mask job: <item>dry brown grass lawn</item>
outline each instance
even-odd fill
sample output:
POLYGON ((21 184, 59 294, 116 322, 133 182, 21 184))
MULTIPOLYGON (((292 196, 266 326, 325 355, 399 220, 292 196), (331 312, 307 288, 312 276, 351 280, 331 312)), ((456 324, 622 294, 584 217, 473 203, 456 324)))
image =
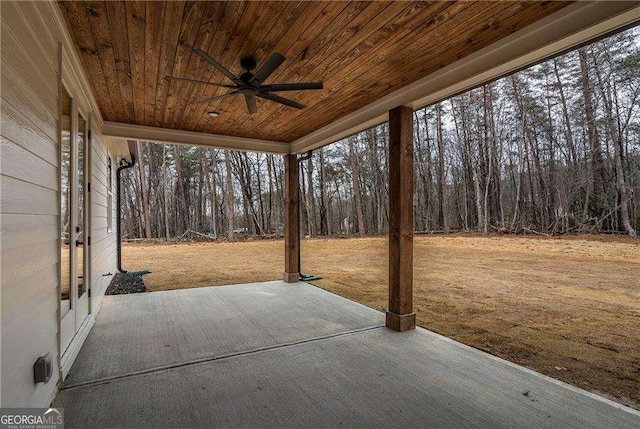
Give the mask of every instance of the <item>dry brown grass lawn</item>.
MULTIPOLYGON (((540 239, 508 237, 421 236, 415 238, 414 301, 419 325, 527 367, 640 409, 640 243, 628 240, 540 239)), ((150 269, 153 273, 144 277, 149 290, 158 290, 273 280, 282 278, 283 241, 251 241, 236 243, 149 244, 124 245, 123 264, 129 270, 150 269)), ((380 310, 386 309, 387 289, 387 241, 382 238, 302 240, 302 271, 322 276, 323 280, 314 282, 317 286, 380 310)))

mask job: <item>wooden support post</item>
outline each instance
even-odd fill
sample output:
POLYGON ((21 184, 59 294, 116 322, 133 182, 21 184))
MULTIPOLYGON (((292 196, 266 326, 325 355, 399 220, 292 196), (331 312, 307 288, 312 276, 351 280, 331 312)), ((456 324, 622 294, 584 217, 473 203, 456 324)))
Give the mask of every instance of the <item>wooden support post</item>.
POLYGON ((300 253, 300 240, 298 224, 299 222, 298 211, 299 207, 298 180, 298 165, 297 154, 284 155, 285 173, 284 187, 285 213, 284 227, 285 243, 285 264, 284 281, 290 283, 298 282, 300 277, 299 257, 300 253))
POLYGON ((414 184, 413 161, 413 110, 405 106, 401 106, 389 111, 389 309, 386 314, 386 326, 400 332, 415 329, 415 314, 413 310, 413 221, 414 209, 413 204, 414 184))

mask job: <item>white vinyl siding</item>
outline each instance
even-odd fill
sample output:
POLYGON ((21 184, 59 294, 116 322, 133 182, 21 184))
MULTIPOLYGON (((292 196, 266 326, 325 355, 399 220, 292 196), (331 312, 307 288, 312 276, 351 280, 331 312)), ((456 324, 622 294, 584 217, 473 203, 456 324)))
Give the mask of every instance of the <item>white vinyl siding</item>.
POLYGON ((57 288, 58 280, 58 228, 57 224, 58 214, 57 71, 55 66, 57 59, 57 47, 43 46, 35 33, 38 19, 27 19, 21 5, 2 2, 2 94, 0 192, 2 255, 0 268, 2 273, 1 360, 2 389, 0 398, 2 406, 42 406, 55 392, 55 379, 35 387, 33 383, 33 364, 38 357, 48 352, 57 360, 58 304, 57 288))
MULTIPOLYGON (((1 80, 0 194, 1 284, 1 328, 0 407, 47 407, 55 394, 59 380, 58 358, 59 218, 58 61, 59 43, 65 41, 55 3, 1 1, 1 80), (54 360, 54 377, 46 384, 33 385, 33 364, 37 358, 49 352, 54 360)), ((116 247, 115 234, 107 233, 106 184, 106 162, 107 150, 101 136, 101 119, 98 112, 92 111, 92 175, 91 180, 92 236, 92 313, 96 311, 110 277, 103 277, 107 273, 116 273, 116 247)), ((83 98, 85 112, 92 110, 87 100, 92 100, 92 95, 80 92, 79 87, 71 89, 76 100, 83 98)), ((75 55, 72 46, 64 46, 67 56, 75 55)), ((84 71, 76 69, 73 73, 82 76, 84 71)))
MULTIPOLYGON (((91 271, 92 275, 92 309, 96 308, 95 304, 101 300, 108 284, 116 270, 116 234, 107 230, 107 193, 116 191, 107 189, 107 166, 106 161, 108 153, 100 135, 96 133, 92 135, 92 159, 91 206, 92 224, 91 241, 92 263, 91 271), (113 275, 107 276, 110 272, 113 275)), ((112 207, 111 217, 115 217, 112 207)))

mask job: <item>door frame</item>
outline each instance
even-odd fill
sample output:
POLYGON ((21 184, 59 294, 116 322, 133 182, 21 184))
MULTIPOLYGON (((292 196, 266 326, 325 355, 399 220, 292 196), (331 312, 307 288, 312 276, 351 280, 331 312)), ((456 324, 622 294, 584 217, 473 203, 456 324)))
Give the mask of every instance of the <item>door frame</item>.
MULTIPOLYGON (((66 374, 86 335, 91 324, 91 226, 91 197, 90 186, 92 175, 91 112, 83 106, 83 94, 72 68, 68 65, 70 60, 60 43, 59 48, 59 65, 58 82, 59 86, 58 115, 59 158, 58 162, 59 202, 61 197, 62 187, 62 160, 61 156, 62 134, 62 91, 66 91, 71 98, 70 115, 70 135, 69 184, 70 205, 69 238, 69 301, 70 309, 63 316, 61 295, 62 283, 62 224, 58 222, 59 237, 58 272, 58 354, 60 373, 66 374), (82 248, 83 262, 82 270, 85 293, 78 298, 78 249, 77 245, 78 235, 78 154, 79 116, 83 117, 85 126, 83 144, 83 177, 84 181, 82 202, 83 206, 83 244, 82 248)), ((60 221, 62 214, 59 206, 60 221)))

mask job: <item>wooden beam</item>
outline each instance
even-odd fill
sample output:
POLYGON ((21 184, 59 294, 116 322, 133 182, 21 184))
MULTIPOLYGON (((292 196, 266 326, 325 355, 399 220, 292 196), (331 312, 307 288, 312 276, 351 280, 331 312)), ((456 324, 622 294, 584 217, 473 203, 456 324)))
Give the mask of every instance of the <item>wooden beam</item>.
POLYGON ((389 111, 389 309, 386 314, 386 326, 400 332, 415 329, 415 315, 413 308, 413 219, 414 210, 413 203, 414 185, 413 162, 413 109, 405 106, 400 106, 389 111))
POLYGON ((117 139, 128 139, 153 142, 194 146, 201 146, 246 151, 279 154, 286 154, 290 152, 290 144, 274 141, 228 136, 181 130, 122 123, 105 121, 103 131, 105 137, 117 139))
POLYGON ((284 227, 285 243, 285 264, 284 281, 290 283, 294 283, 299 281, 300 275, 299 258, 300 254, 300 240, 298 224, 299 223, 298 210, 299 206, 298 179, 298 161, 296 155, 284 155, 285 173, 284 195, 285 205, 285 223, 284 227))

